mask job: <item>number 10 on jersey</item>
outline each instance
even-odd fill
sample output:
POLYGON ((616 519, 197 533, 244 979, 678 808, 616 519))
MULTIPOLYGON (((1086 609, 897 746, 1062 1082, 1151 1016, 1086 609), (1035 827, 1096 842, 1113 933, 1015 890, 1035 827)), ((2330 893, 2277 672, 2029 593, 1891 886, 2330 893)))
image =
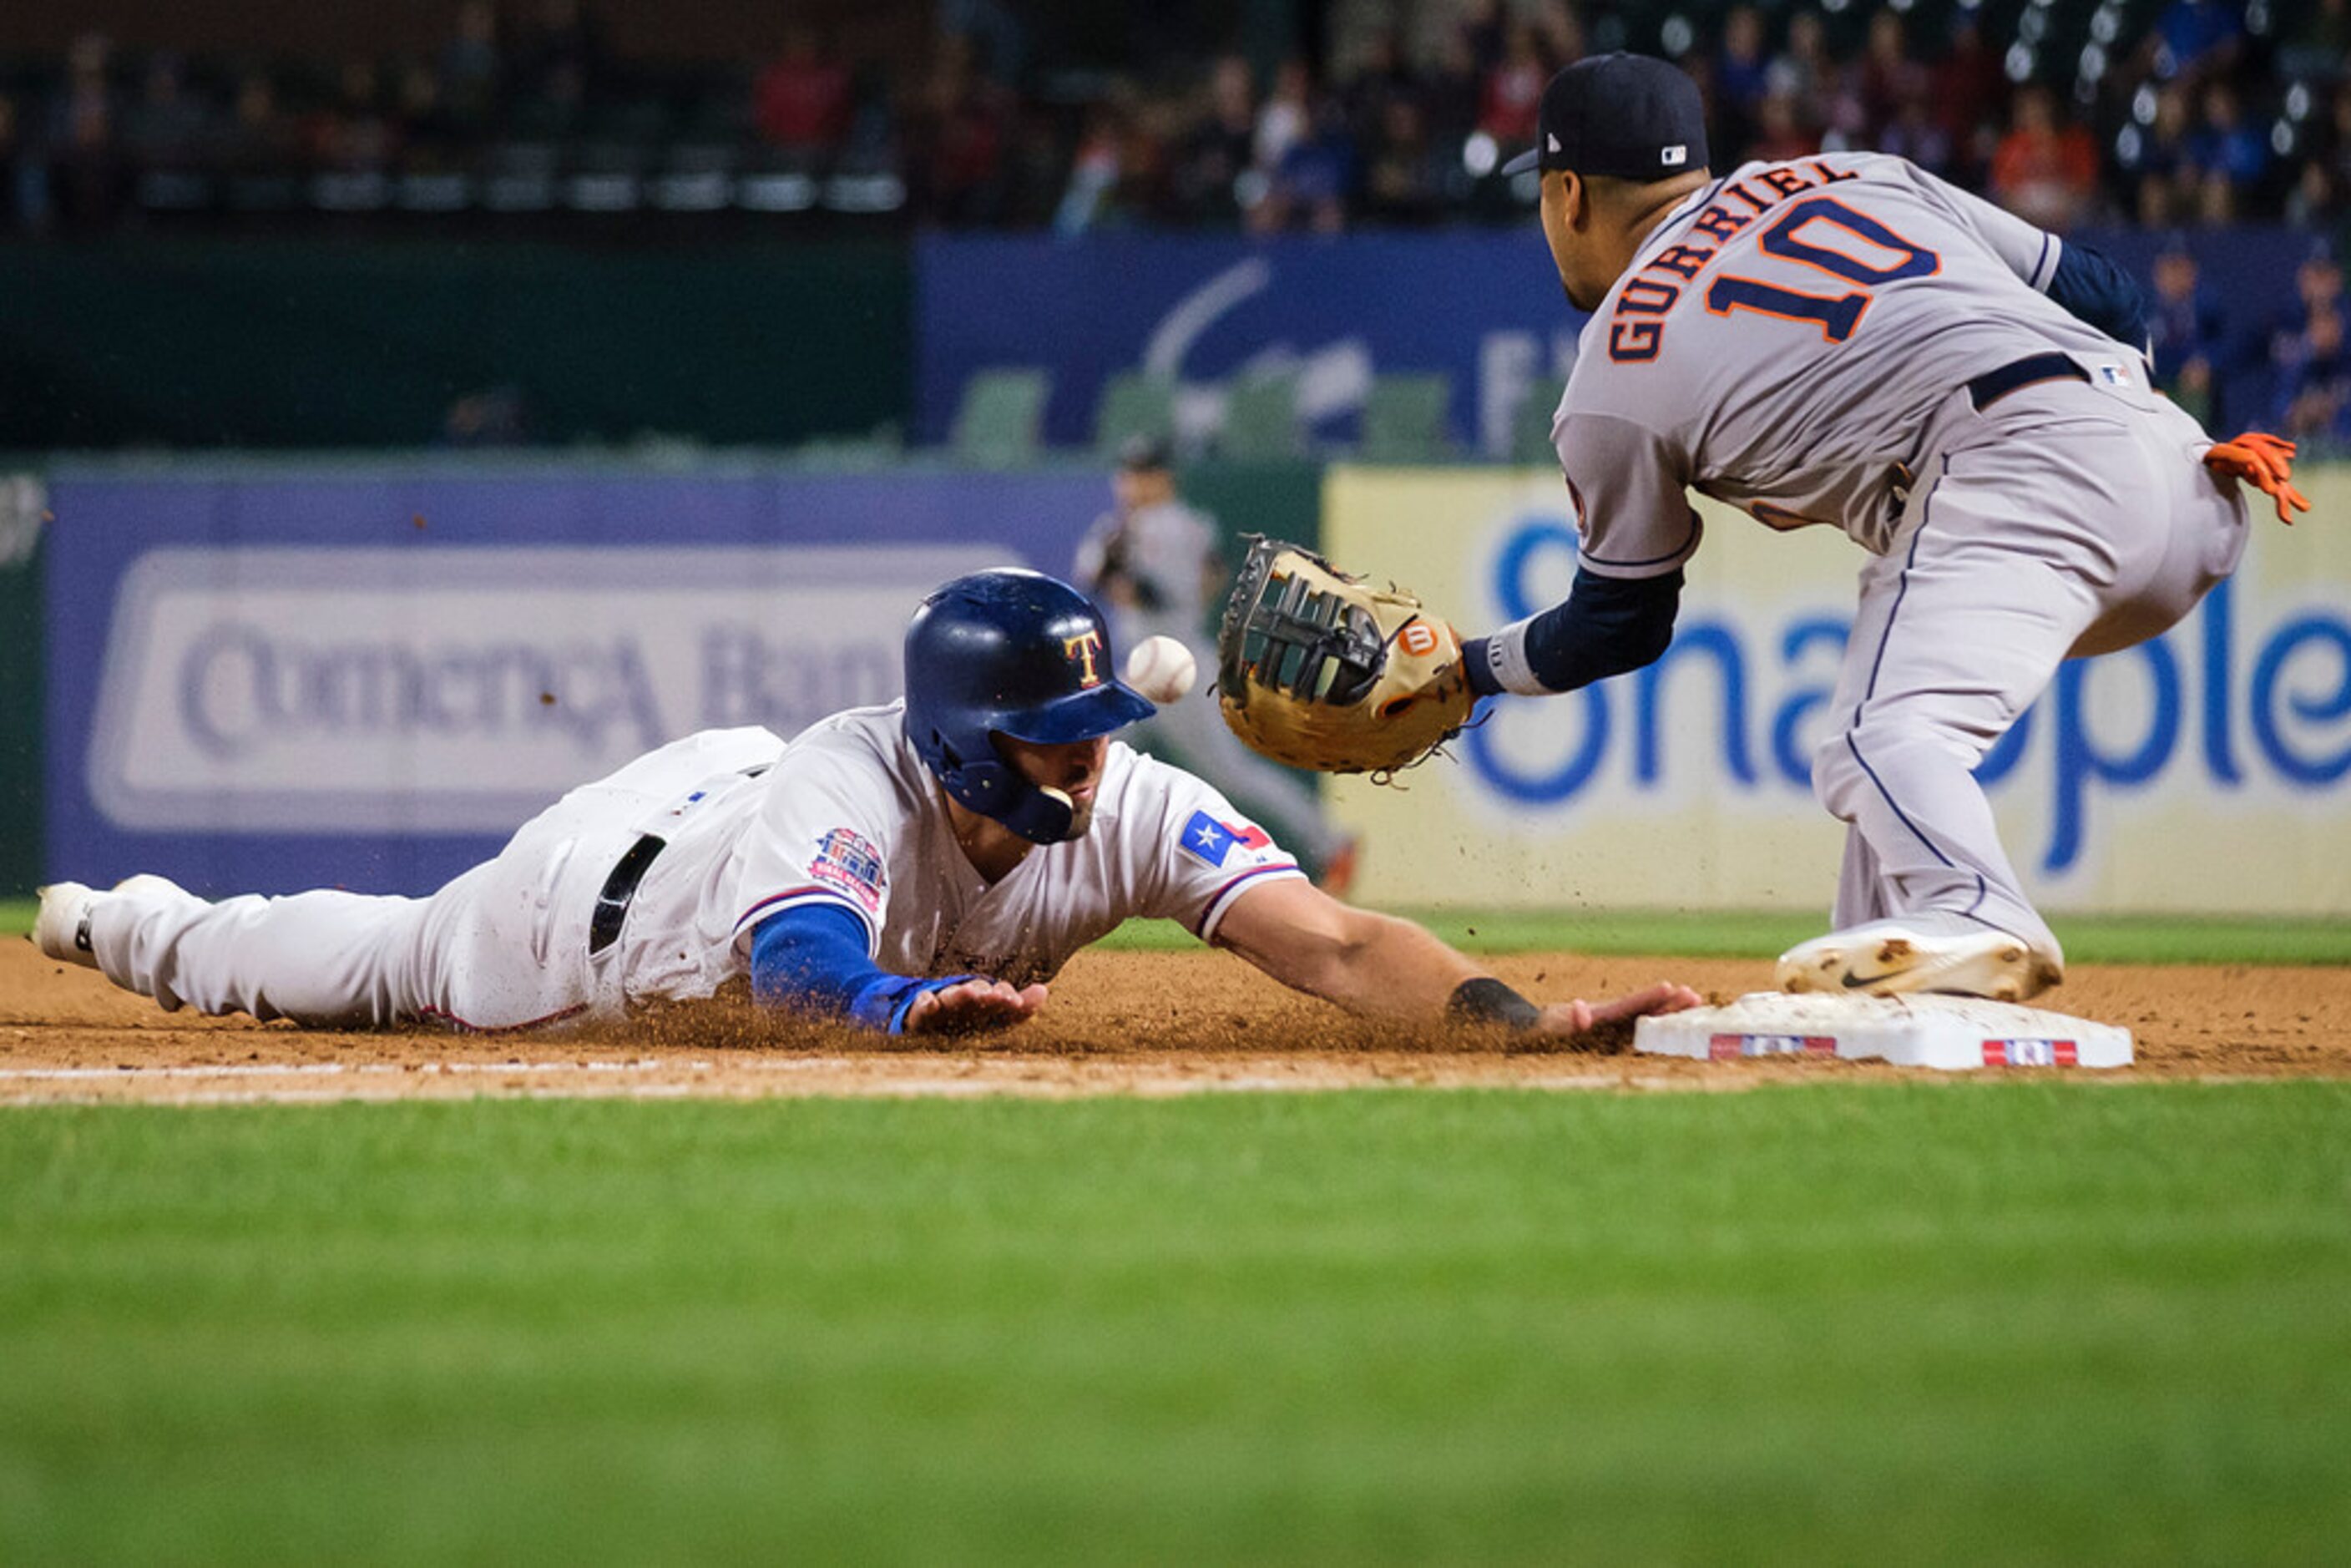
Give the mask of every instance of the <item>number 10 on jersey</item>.
POLYGON ((1737 273, 1716 277, 1706 292, 1706 308, 1716 316, 1744 311, 1817 325, 1826 341, 1844 342, 1855 329, 1873 298, 1871 288, 1896 280, 1931 276, 1939 269, 1939 256, 1913 244, 1878 222, 1831 197, 1818 196, 1797 203, 1759 236, 1758 246, 1765 254, 1810 267, 1837 279, 1864 286, 1858 289, 1834 294, 1808 293, 1737 273), (1892 261, 1888 266, 1834 246, 1840 241, 1852 247, 1856 243, 1892 261))

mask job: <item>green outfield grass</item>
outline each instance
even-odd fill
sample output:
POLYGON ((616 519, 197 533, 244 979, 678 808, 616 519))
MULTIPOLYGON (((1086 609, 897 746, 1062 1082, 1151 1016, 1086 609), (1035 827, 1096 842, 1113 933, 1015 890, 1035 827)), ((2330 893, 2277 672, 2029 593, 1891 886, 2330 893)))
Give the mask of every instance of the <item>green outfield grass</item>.
MULTIPOLYGON (((1825 930, 1824 911, 1786 912, 1593 911, 1562 912, 1409 910, 1405 912, 1467 950, 1494 953, 1565 950, 1594 954, 1770 957, 1825 930)), ((2169 916, 2059 916, 2052 919, 2071 960, 2086 963, 2177 963, 2351 964, 2351 922, 2249 917, 2193 919, 2169 916)), ((1197 943, 1174 922, 1131 921, 1109 937, 1103 946, 1144 949, 1188 947, 1197 943)))
POLYGON ((803 1561, 2325 1561, 2351 1531, 2351 1085, 2014 1082, 1807 1087, 1672 1097, 1399 1092, 1047 1103, 489 1103, 297 1108, 16 1110, 0 1128, 0 1556, 25 1562, 803 1561))

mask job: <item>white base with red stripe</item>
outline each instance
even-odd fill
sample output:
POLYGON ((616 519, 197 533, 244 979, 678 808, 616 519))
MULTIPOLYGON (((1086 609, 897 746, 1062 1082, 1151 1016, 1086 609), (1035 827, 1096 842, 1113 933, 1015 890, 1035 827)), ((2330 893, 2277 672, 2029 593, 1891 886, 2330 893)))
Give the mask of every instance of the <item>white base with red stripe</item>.
POLYGON ((2133 1037, 2127 1029, 2023 1006, 1959 996, 1849 997, 1768 992, 1750 994, 1725 1005, 1638 1019, 1635 1051, 1716 1061, 1771 1057, 1833 1057, 1956 1071, 2001 1066, 2110 1068, 2130 1065, 2134 1059, 2133 1037))

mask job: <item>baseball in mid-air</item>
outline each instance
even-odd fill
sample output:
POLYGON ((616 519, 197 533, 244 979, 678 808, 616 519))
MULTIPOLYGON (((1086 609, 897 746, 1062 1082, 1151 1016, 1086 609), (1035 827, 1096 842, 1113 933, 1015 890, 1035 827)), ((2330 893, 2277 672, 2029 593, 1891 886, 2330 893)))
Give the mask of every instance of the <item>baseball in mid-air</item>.
POLYGON ((1176 701, 1191 690, 1196 673, 1196 658, 1179 640, 1164 635, 1154 635, 1140 642, 1128 654, 1123 670, 1124 682, 1155 704, 1162 706, 1176 701))

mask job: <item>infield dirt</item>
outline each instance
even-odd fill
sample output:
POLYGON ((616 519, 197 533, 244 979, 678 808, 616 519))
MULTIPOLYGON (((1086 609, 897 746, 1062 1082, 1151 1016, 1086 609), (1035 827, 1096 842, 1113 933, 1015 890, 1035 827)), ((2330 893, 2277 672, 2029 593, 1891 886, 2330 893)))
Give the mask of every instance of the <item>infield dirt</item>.
MULTIPOLYGON (((0 939, 0 1103, 139 1100, 185 1103, 496 1095, 1071 1095, 1411 1084, 1638 1091, 1733 1089, 1771 1082, 1922 1076, 1878 1065, 1813 1061, 1687 1062, 1629 1054, 1623 1033, 1589 1050, 1506 1050, 1499 1040, 1374 1028, 1280 988, 1229 956, 1207 951, 1081 954, 1058 981, 1045 1014, 1019 1030, 973 1040, 875 1048, 872 1037, 775 1021, 727 1000, 668 1009, 618 1029, 534 1036, 325 1031, 165 1012, 93 973, 45 960, 27 941, 0 939)), ((2096 1078, 2351 1076, 2351 968, 2226 967, 2078 967, 2045 1006, 2130 1027, 2137 1035, 2138 1066, 2096 1078)), ((1686 980, 1719 1001, 1770 984, 1766 962, 1526 954, 1489 959, 1495 972, 1542 999, 1614 995, 1666 977, 1686 980)))

